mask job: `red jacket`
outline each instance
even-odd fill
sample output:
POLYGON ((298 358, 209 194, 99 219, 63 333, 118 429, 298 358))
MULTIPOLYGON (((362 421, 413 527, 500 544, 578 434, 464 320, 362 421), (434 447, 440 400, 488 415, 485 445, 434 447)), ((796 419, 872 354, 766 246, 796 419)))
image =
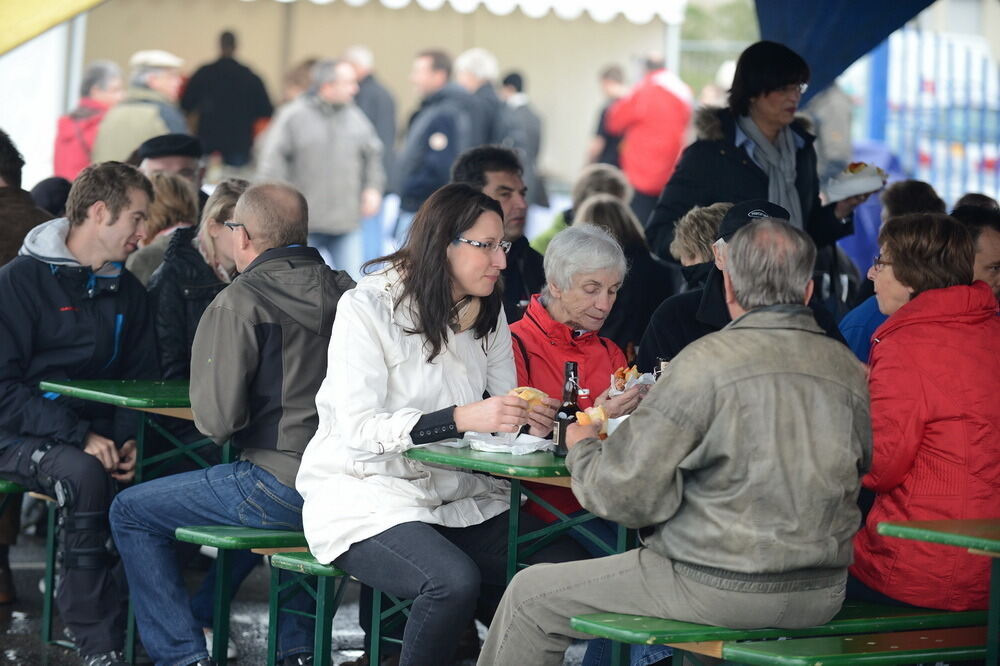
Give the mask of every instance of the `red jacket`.
POLYGON ((108 109, 93 99, 84 97, 80 99, 78 108, 72 112, 59 118, 54 150, 54 175, 73 181, 80 171, 91 163, 91 151, 100 123, 108 109))
POLYGON ((683 146, 687 127, 691 116, 693 97, 689 87, 673 73, 664 68, 648 74, 635 87, 630 94, 614 103, 608 111, 605 122, 606 128, 611 133, 624 135, 619 150, 621 167, 636 190, 649 196, 658 196, 670 178, 683 146))
POLYGON ((862 481, 878 494, 873 507, 855 541, 852 574, 870 587, 900 601, 919 606, 950 610, 986 609, 990 559, 969 553, 963 548, 879 536, 877 523, 887 521, 1000 518, 1000 319, 997 315, 997 300, 984 282, 926 291, 902 307, 875 331, 870 359, 870 379, 873 455, 871 470, 862 481))
MULTIPOLYGON (((554 320, 535 294, 530 302, 524 316, 510 326, 518 384, 538 388, 557 400, 561 399, 564 374, 564 362, 577 361, 581 393, 578 401, 582 409, 593 406, 595 399, 609 387, 611 374, 627 363, 624 354, 614 342, 590 331, 575 337, 571 328, 554 320)), ((570 489, 528 482, 527 486, 560 511, 570 513, 582 509, 570 489)), ((529 502, 525 508, 531 513, 546 521, 552 521, 554 517, 535 503, 529 502)))

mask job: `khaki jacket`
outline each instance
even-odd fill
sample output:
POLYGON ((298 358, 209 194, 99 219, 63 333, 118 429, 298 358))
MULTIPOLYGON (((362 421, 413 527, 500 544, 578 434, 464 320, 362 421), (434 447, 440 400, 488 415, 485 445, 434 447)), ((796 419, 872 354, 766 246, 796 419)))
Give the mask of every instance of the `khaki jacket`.
POLYGON ((754 585, 778 584, 806 589, 820 579, 843 578, 852 556, 852 539, 861 521, 856 501, 862 476, 871 460, 871 427, 865 372, 847 347, 825 336, 806 306, 782 305, 756 309, 686 347, 634 413, 607 441, 585 440, 572 449, 566 461, 573 475, 573 490, 585 509, 633 528, 652 528, 642 539, 648 548, 686 567, 683 572, 722 588, 771 591, 754 585))

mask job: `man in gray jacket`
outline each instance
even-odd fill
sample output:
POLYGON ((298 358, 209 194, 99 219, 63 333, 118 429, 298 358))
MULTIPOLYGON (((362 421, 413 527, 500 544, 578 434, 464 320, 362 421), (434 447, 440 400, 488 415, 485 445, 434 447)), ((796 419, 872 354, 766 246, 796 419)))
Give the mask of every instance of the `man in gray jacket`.
POLYGON ((738 231, 727 246, 726 300, 734 321, 686 347, 673 361, 637 411, 606 440, 595 439, 596 428, 571 426, 568 437, 574 494, 589 511, 632 528, 642 528, 643 546, 620 555, 571 563, 533 566, 518 574, 507 589, 484 646, 479 664, 562 664, 562 653, 573 638, 587 638, 569 627, 570 616, 601 611, 645 615, 738 628, 810 626, 828 621, 841 608, 854 535, 861 519, 855 500, 872 452, 865 373, 845 346, 825 336, 805 304, 811 293, 815 246, 806 234, 782 222, 765 218, 738 231))
POLYGON ((309 228, 309 243, 318 249, 329 264, 358 278, 363 260, 363 238, 360 220, 378 213, 385 184, 385 175, 382 159, 383 146, 368 118, 352 101, 359 88, 354 69, 348 62, 330 59, 318 61, 312 70, 312 86, 310 91, 281 108, 266 135, 260 157, 259 176, 289 182, 304 193, 312 213, 309 228))
MULTIPOLYGON (((318 425, 315 395, 326 374, 327 347, 339 297, 355 285, 346 273, 330 270, 315 249, 306 246, 307 204, 301 193, 286 185, 265 183, 249 188, 237 202, 233 221, 225 222, 232 230, 233 253, 240 275, 215 298, 200 320, 192 348, 190 394, 194 421, 199 430, 219 444, 229 440, 239 453, 239 461, 142 483, 120 494, 111 508, 112 530, 125 566, 143 644, 156 663, 211 665, 199 623, 193 618, 173 547, 174 529, 186 525, 229 525, 258 528, 300 530, 302 498, 293 486, 302 454, 318 425)), ((312 664, 313 623, 299 615, 285 614, 278 627, 278 653, 285 666, 312 664)), ((309 607, 308 595, 300 595, 289 606, 309 607)))

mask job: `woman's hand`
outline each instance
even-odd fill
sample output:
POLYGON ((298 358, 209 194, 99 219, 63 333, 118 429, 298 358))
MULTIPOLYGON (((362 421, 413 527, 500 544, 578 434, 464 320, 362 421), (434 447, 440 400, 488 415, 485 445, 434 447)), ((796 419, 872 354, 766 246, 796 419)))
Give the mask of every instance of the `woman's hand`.
POLYGON ((595 401, 595 405, 602 406, 609 419, 615 418, 632 413, 638 405, 643 395, 642 387, 637 385, 630 388, 620 395, 613 397, 608 396, 609 389, 604 391, 595 401))
POLYGON ((529 426, 529 434, 543 438, 548 436, 552 431, 554 427, 554 421, 560 402, 554 398, 548 397, 544 399, 544 405, 537 405, 528 411, 527 420, 529 426))
POLYGON ((835 205, 834 213, 838 220, 845 218, 853 212, 855 208, 866 200, 872 193, 863 194, 854 196, 838 202, 835 205))
POLYGON ((467 432, 471 431, 484 433, 503 432, 517 432, 522 425, 529 422, 527 402, 515 396, 506 395, 493 397, 480 401, 461 406, 455 408, 454 415, 456 429, 461 432, 467 432))

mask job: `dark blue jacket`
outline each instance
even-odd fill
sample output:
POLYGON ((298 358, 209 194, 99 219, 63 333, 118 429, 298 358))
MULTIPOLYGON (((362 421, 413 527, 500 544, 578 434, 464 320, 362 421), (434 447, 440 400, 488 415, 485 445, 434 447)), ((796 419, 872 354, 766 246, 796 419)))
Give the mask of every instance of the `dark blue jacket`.
MULTIPOLYGON (((95 274, 89 267, 68 265, 65 244, 60 252, 50 253, 53 264, 36 256, 19 256, 0 269, 0 393, 0 446, 21 434, 81 447, 89 430, 112 439, 119 445, 135 435, 138 418, 135 411, 44 393, 39 389, 39 381, 74 379, 150 379, 159 377, 156 341, 142 284, 124 268, 108 265, 95 274)), ((29 233, 26 246, 41 237, 59 235, 51 233, 53 225, 68 224, 64 218, 45 223, 29 233)))
POLYGON ((871 345, 871 339, 878 327, 887 320, 888 316, 881 313, 875 296, 871 296, 845 315, 839 325, 840 331, 849 347, 862 362, 868 363, 871 345))

